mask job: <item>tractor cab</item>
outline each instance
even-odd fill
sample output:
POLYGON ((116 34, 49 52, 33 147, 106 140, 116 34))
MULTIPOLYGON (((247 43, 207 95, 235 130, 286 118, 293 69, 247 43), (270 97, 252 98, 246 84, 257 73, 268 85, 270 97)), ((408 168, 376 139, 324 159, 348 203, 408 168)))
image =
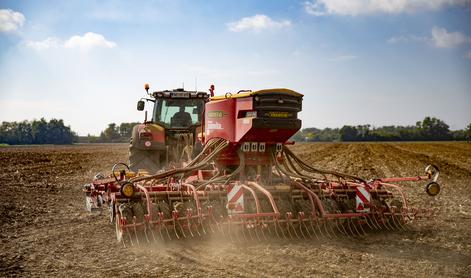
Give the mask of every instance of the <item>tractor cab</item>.
POLYGON ((193 91, 187 91, 180 89, 157 91, 149 93, 149 86, 146 84, 145 88, 150 98, 143 98, 137 102, 137 110, 142 111, 145 106, 145 101, 149 102, 153 102, 152 115, 148 121, 147 112, 144 123, 136 125, 133 130, 130 147, 130 155, 129 159, 131 169, 135 171, 142 170, 151 172, 155 172, 172 163, 178 163, 190 160, 194 153, 193 149, 197 135, 202 132, 203 113, 205 104, 209 99, 209 94, 205 92, 193 91))
POLYGON ((204 105, 208 98, 208 93, 182 91, 184 89, 178 89, 170 92, 169 91, 154 93, 155 101, 152 118, 152 122, 163 126, 168 129, 186 129, 201 125, 204 105))

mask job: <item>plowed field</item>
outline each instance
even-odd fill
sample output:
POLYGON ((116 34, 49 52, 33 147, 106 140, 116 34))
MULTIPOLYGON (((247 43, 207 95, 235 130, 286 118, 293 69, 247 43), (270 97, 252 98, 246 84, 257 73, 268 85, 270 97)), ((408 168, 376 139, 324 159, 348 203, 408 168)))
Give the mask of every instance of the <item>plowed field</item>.
POLYGON ((109 224, 107 213, 91 215, 85 211, 81 187, 98 172, 107 173, 112 165, 127 158, 127 145, 98 145, 6 147, 0 149, 0 276, 120 277, 124 276, 181 277, 243 277, 358 276, 443 277, 471 277, 471 143, 365 143, 349 144, 327 143, 323 144, 299 144, 291 147, 301 158, 313 165, 358 175, 366 178, 422 174, 425 164, 437 164, 441 171, 440 182, 442 186, 442 193, 434 198, 427 196, 423 189, 425 184, 404 184, 413 204, 441 209, 436 219, 411 225, 408 231, 394 231, 374 232, 363 238, 341 237, 337 239, 286 240, 237 244, 217 239, 206 241, 199 240, 126 248, 116 243, 114 227, 109 224))

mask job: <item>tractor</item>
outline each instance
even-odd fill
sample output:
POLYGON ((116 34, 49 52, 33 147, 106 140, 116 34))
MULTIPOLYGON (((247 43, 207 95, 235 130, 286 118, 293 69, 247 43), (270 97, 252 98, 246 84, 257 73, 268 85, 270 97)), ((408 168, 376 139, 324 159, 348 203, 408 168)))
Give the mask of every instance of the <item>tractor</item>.
MULTIPOLYGON (((146 158, 147 153, 134 157, 130 166, 124 163, 115 163, 109 176, 97 175, 85 189, 87 198, 100 205, 108 204, 111 224, 115 225, 117 241, 127 246, 151 242, 189 238, 209 237, 215 234, 221 234, 235 241, 246 240, 261 240, 272 237, 291 238, 336 238, 341 235, 363 237, 371 230, 406 230, 409 224, 419 219, 432 217, 436 211, 432 208, 416 208, 411 206, 406 197, 407 188, 411 188, 403 182, 426 182, 425 191, 432 198, 441 192, 438 182, 439 171, 435 165, 426 166, 424 175, 405 177, 380 177, 367 180, 356 175, 319 168, 300 159, 288 146, 294 143, 289 140, 302 126, 298 114, 302 109, 303 95, 292 90, 279 88, 254 91, 241 91, 214 97, 196 92, 168 91, 153 93, 154 111, 152 121, 136 127, 131 146, 142 146, 139 150, 157 152, 149 158, 151 165, 162 165, 163 161, 179 159, 189 157, 185 148, 193 144, 194 136, 200 132, 202 147, 191 159, 180 165, 168 165, 157 172, 131 171, 148 165, 140 161, 146 158), (193 120, 189 126, 174 123, 172 119, 183 103, 193 120), (180 136, 192 139, 177 147, 181 141, 180 136), (170 148, 178 148, 176 153, 170 148)), ((143 102, 138 103, 139 110, 143 110, 143 102)))
MULTIPOLYGON (((130 169, 136 172, 140 170, 154 173, 159 170, 170 165, 177 165, 181 166, 183 162, 188 162, 201 148, 201 142, 198 141, 198 134, 201 134, 201 127, 203 119, 202 114, 204 110, 204 106, 209 98, 209 94, 205 92, 192 91, 188 91, 181 89, 158 91, 149 93, 149 85, 145 83, 145 89, 150 98, 143 98, 137 102, 137 110, 144 111, 146 101, 153 103, 151 119, 147 119, 147 110, 145 113, 145 119, 143 123, 134 126, 132 132, 129 149, 129 163, 130 169)), ((212 86, 210 90, 215 90, 212 86)))

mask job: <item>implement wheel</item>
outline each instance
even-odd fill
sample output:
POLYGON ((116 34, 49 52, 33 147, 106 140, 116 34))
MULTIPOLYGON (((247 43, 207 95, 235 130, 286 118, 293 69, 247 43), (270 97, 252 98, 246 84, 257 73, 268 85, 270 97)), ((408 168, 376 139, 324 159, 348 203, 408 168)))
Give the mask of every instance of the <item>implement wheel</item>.
POLYGON ((157 172, 160 168, 160 157, 161 151, 143 150, 130 146, 130 150, 129 161, 129 165, 132 171, 136 172, 140 170, 145 170, 152 174, 157 172))

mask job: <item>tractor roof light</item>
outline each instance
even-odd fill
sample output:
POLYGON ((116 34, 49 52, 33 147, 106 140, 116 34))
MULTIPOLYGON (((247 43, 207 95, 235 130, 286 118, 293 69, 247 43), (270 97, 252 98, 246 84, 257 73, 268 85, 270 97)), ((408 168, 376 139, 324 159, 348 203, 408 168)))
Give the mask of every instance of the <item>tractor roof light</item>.
POLYGON ((133 197, 135 193, 135 189, 132 183, 126 182, 121 187, 120 191, 123 196, 127 198, 129 198, 133 197))

